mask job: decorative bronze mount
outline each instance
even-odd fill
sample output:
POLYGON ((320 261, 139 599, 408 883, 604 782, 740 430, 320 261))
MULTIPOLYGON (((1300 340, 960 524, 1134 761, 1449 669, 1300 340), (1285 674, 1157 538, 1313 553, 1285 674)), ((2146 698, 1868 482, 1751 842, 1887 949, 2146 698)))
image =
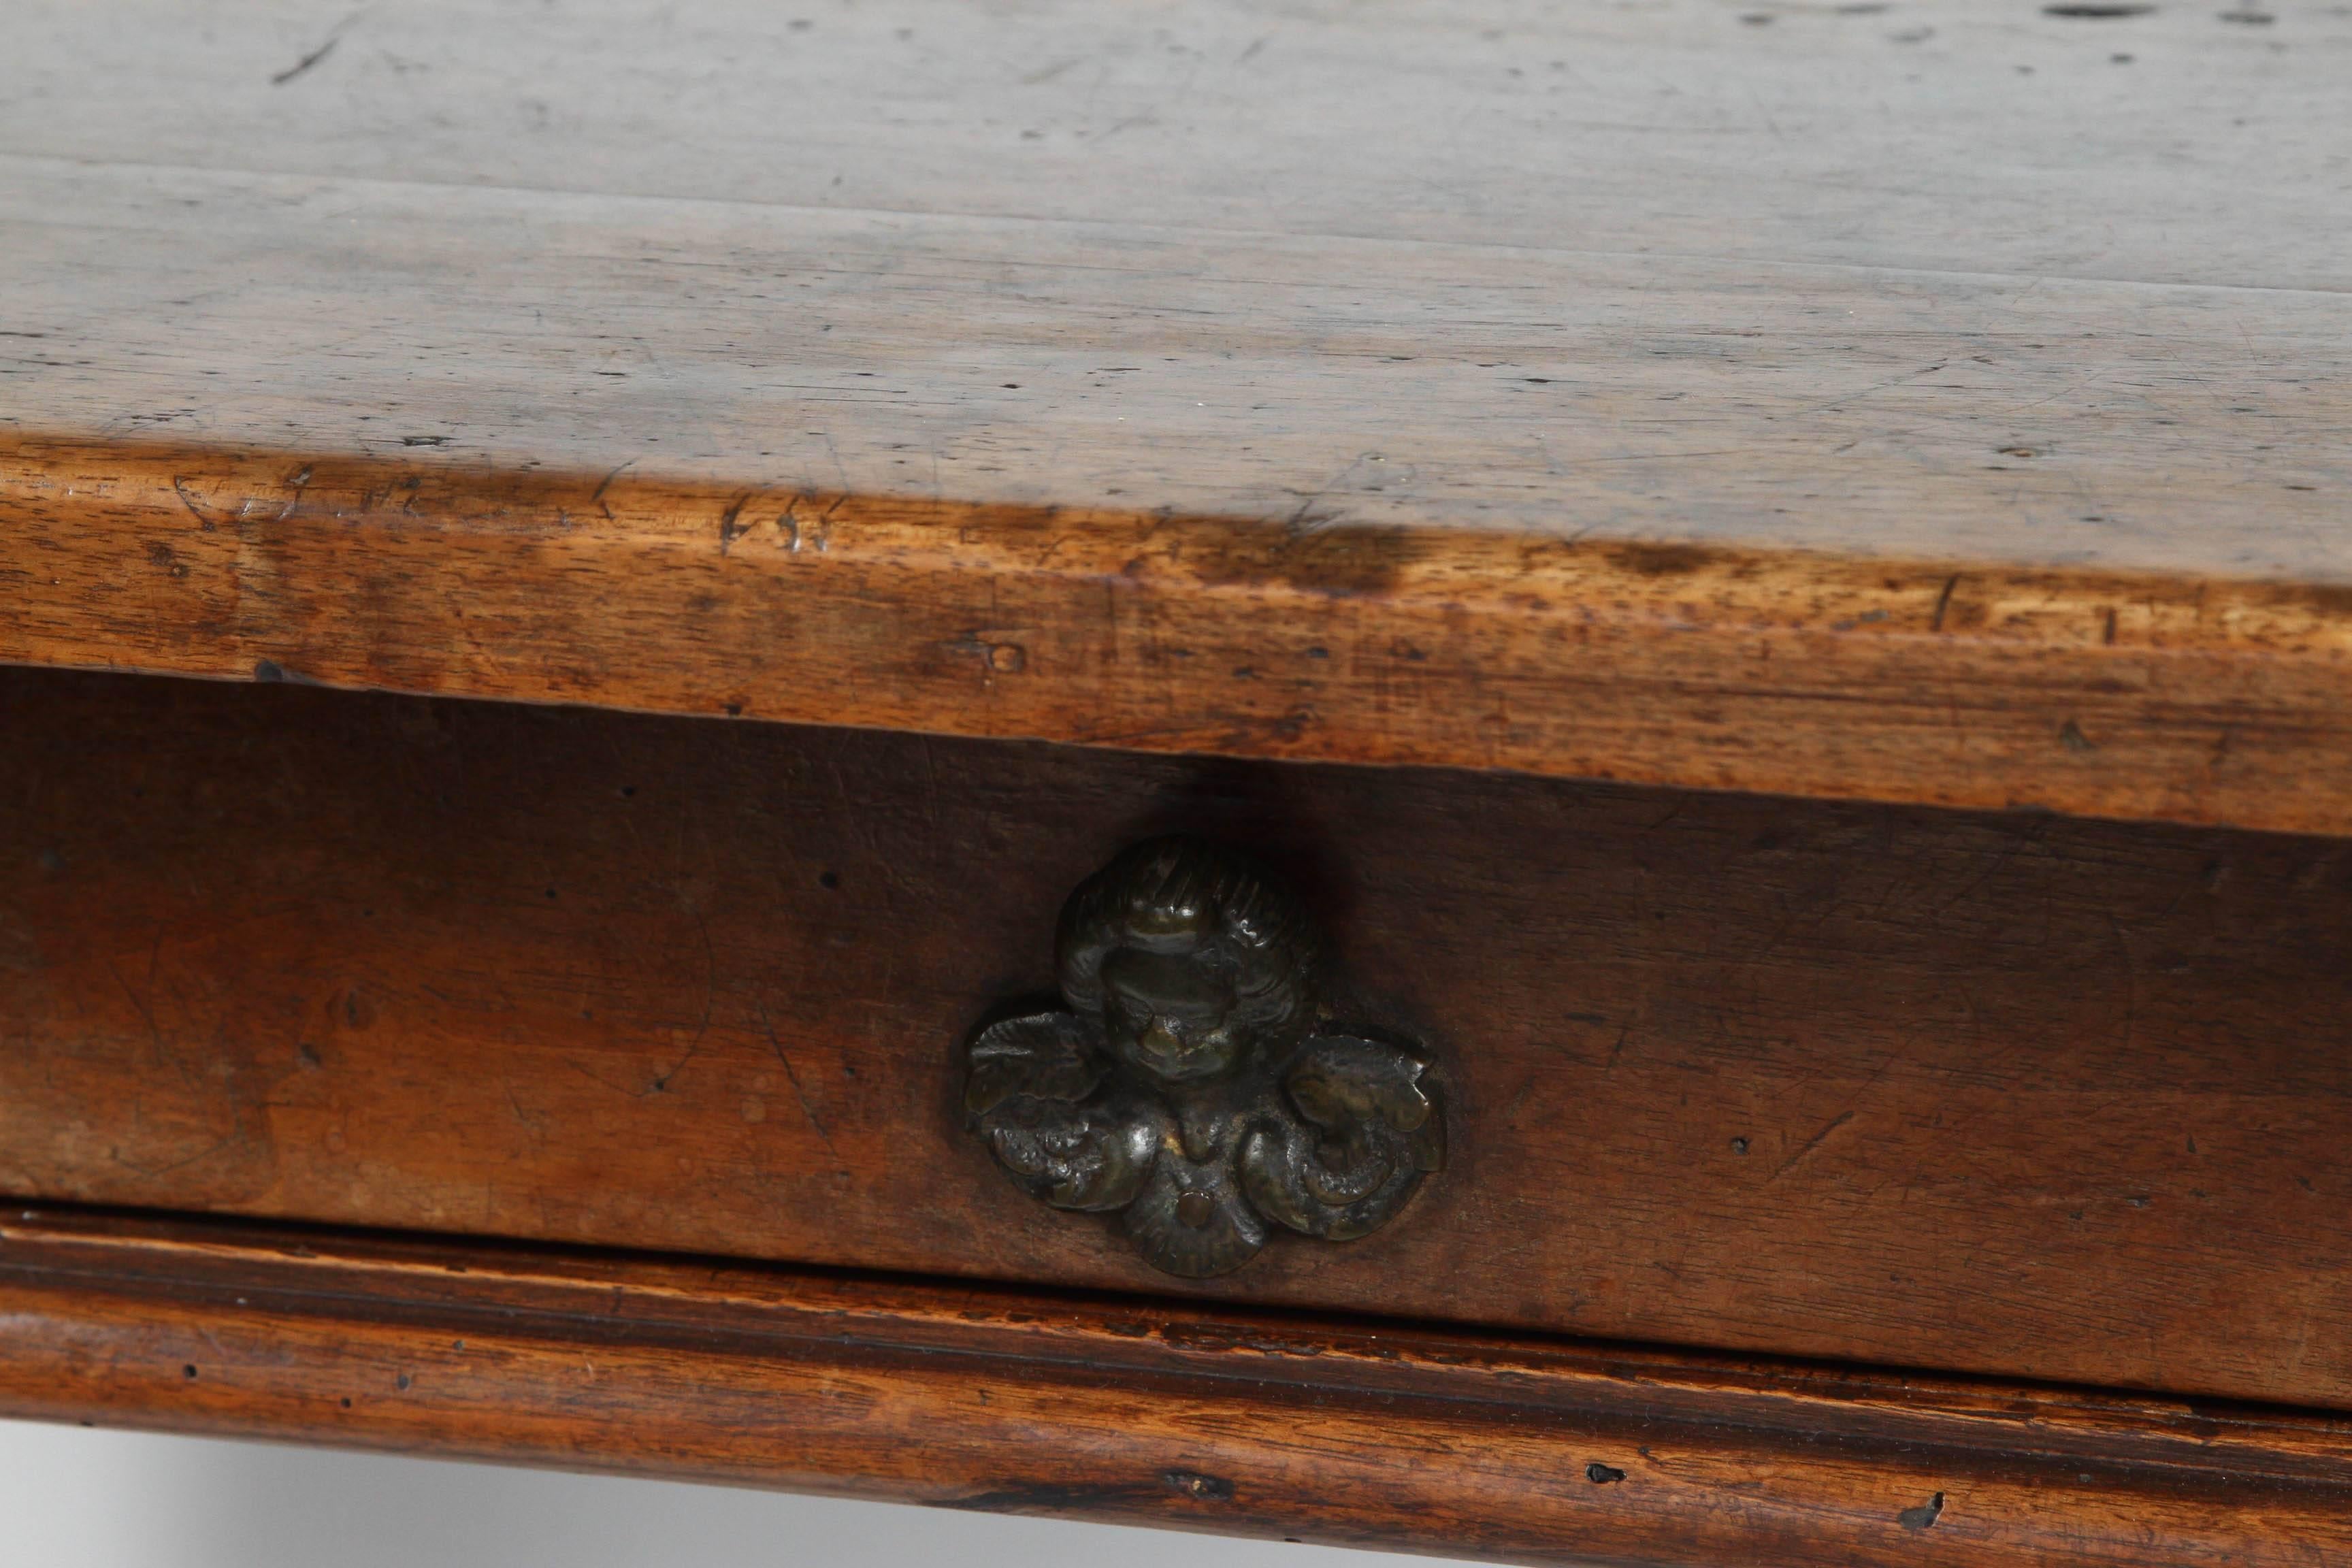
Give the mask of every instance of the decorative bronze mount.
POLYGON ((1318 937, 1299 900, 1245 859, 1197 839, 1167 837, 1131 847, 1080 886, 1063 908, 1056 942, 1060 989, 1069 1008, 998 1022, 971 1042, 966 1101, 971 1126, 1023 1189, 1056 1208, 1125 1212, 1125 1228, 1149 1263, 1173 1275, 1204 1279, 1238 1269, 1266 1244, 1271 1221, 1328 1241, 1359 1238, 1388 1222, 1444 1156, 1443 1120, 1418 1058, 1398 1047, 1321 1030, 1323 1003, 1314 981, 1318 937))

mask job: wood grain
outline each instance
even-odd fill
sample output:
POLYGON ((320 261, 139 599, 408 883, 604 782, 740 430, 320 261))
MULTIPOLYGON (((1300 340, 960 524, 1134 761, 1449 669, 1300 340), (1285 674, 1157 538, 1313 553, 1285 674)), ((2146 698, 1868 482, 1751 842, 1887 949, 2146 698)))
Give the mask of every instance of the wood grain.
POLYGON ((18 437, 0 500, 0 659, 224 676, 269 664, 335 684, 1276 756, 1500 767, 1669 784, 2345 832, 2345 589, 2352 584, 2352 368, 2340 98, 2352 23, 2328 5, 2078 19, 1948 0, 1865 9, 1700 4, 1324 7, 1212 0, 1147 8, 886 0, 852 8, 543 6, 529 18, 460 0, 383 14, 294 2, 213 14, 118 0, 24 6, 0 71, 0 425, 18 437), (785 572, 778 542, 821 515, 834 552, 785 572))
POLYGON ((1010 507, 310 458, 20 439, 1 445, 0 658, 1287 759, 1504 768, 1655 784, 2352 833, 2352 589, 1809 558, 1736 551, 1010 507))
POLYGON ((2079 1568, 2083 1564, 2315 1565, 2352 1549, 2352 1432, 2342 1420, 2286 1412, 1440 1333, 1425 1331, 751 1269, 100 1219, 35 1210, 0 1224, 0 1413, 753 1484, 1549 1563, 1716 1564, 1740 1561, 1866 1568, 2079 1568))
POLYGON ((467 468, 611 473, 714 487, 1448 532, 1783 550, 1854 556, 2352 584, 2343 507, 2352 478, 2352 287, 2249 288, 2238 274, 2187 282, 1748 262, 1715 254, 1640 255, 1545 237, 1508 246, 1245 232, 1129 220, 1050 223, 928 209, 857 211, 203 169, 0 155, 0 272, 11 284, 0 415, 16 431, 130 443, 169 438, 295 459, 382 455, 467 468))
POLYGON ((77 162, 446 186, 453 202, 483 189, 1248 233, 1732 260, 1748 274, 1789 264, 2013 277, 2023 287, 2075 279, 2340 291, 2347 282, 2340 81, 2352 57, 2352 23, 2331 0, 2273 0, 2260 10, 2175 5, 2104 20, 2047 16, 2040 4, 1887 0, 1882 11, 1747 0, 1466 0, 1449 5, 1202 0, 1109 7, 1070 0, 978 7, 940 0, 772 6, 751 0, 705 0, 689 17, 644 0, 551 0, 523 14, 477 0, 429 0, 361 15, 331 0, 262 0, 194 16, 169 0, 21 0, 0 80, 0 151, 77 162))
POLYGON ((2352 1405, 2352 1159, 2341 1133, 2352 1081, 2352 855, 2330 840, 1649 791, 1454 773, 1181 761, 1072 749, 18 670, 0 682, 0 1191, 11 1194, 1138 1290, 2312 1405, 2352 1405), (961 1125, 961 1047, 992 1011, 1051 988, 1053 920, 1069 889, 1127 841, 1171 827, 1208 833, 1264 855, 1307 893, 1336 942, 1342 1019, 1423 1043, 1443 1079, 1452 1162, 1382 1232, 1349 1245, 1280 1244, 1214 1287, 1187 1288, 1149 1269, 1108 1224, 1045 1209, 1013 1188, 961 1125))

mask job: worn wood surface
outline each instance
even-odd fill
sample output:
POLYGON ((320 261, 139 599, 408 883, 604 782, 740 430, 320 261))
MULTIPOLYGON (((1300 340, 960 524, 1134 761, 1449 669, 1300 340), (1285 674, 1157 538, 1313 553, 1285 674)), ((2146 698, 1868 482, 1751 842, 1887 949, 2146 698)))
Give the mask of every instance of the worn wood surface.
POLYGON ((604 476, 489 475, 401 464, 32 441, 0 447, 0 491, 8 500, 0 658, 50 662, 1251 756, 1500 768, 1647 783, 2352 833, 2352 588, 1793 558, 1755 552, 1161 517, 685 486, 604 476))
POLYGON ((2352 1434, 2343 1420, 2265 1409, 1658 1354, 1606 1347, 710 1266, 655 1263, 15 1212, 0 1226, 0 1413, 846 1492, 971 1509, 1051 1513, 1551 1563, 2052 1568, 2153 1563, 2313 1568, 2352 1552, 2352 1434))
POLYGON ((1961 0, 1865 6, 1061 5, 633 7, 181 6, 25 5, 0 67, 0 659, 243 677, 266 665, 337 684, 1248 754, 1497 767, 1667 783, 2346 833, 2352 350, 2344 247, 2352 19, 2327 4, 2084 19, 1961 0))
POLYGON ((0 684, 0 1193, 64 1199, 1112 1288, 2336 1406, 2352 1405, 2352 1154, 2342 1135, 2352 1055, 2352 853, 2334 840, 1647 791, 1491 775, 1150 759, 1111 752, 18 670, 0 684), (1418 1040, 1436 1058, 1452 1162, 1385 1230, 1345 1246, 1280 1240, 1241 1273, 1200 1288, 1150 1271, 1104 1220, 1048 1211, 1014 1189, 961 1126, 961 1047, 992 1010, 1051 989, 1053 921, 1068 889, 1127 841, 1169 827, 1207 832, 1265 855, 1307 893, 1337 942, 1343 1020, 1418 1040))
POLYGON ((521 12, 476 0, 435 0, 361 15, 320 0, 252 0, 191 12, 166 0, 21 0, 0 103, 0 138, 15 155, 181 170, 243 170, 468 188, 1056 223, 1133 222, 1185 229, 1720 258, 1756 268, 1788 264, 2330 291, 2344 285, 2341 81, 2352 26, 2335 0, 2169 6, 2105 19, 2045 15, 2043 0, 1885 0, 1881 9, 1702 0, 1469 0, 1437 10, 1400 0, 1170 0, 1108 7, 1066 0, 969 6, 944 0, 824 0, 801 6, 711 0, 688 14, 635 0, 554 0, 521 12), (110 100, 116 80, 147 89, 110 100))

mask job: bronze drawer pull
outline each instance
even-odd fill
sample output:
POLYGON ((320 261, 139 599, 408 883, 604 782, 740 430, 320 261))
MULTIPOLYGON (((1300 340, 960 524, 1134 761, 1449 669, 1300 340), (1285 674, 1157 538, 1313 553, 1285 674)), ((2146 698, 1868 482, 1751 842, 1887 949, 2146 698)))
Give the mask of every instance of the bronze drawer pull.
POLYGON ((1300 901, 1247 859, 1196 838, 1165 837, 1130 847, 1081 885, 1064 906, 1055 944, 1060 989, 1069 1009, 1008 1019, 984 1029, 970 1045, 966 1105, 971 1127, 1024 1191, 1058 1208, 1125 1212, 1125 1228, 1147 1261, 1170 1274, 1203 1279, 1238 1269, 1266 1244, 1272 1221, 1327 1241, 1357 1238, 1386 1224, 1444 1159, 1443 1119, 1420 1058, 1400 1047, 1323 1030, 1324 1003, 1314 980, 1319 937, 1300 901))

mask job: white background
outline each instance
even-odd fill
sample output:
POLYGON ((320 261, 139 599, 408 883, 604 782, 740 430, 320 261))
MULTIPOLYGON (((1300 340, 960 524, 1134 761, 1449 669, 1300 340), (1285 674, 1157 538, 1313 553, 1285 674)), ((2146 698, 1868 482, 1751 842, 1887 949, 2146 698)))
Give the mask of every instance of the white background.
POLYGON ((1413 1560, 1375 1553, 625 1479, 577 1476, 336 1451, 0 1421, 0 1561, 13 1568, 876 1568, 939 1563, 961 1568, 1198 1568, 1205 1547, 1217 1568, 1403 1568, 1413 1560))

